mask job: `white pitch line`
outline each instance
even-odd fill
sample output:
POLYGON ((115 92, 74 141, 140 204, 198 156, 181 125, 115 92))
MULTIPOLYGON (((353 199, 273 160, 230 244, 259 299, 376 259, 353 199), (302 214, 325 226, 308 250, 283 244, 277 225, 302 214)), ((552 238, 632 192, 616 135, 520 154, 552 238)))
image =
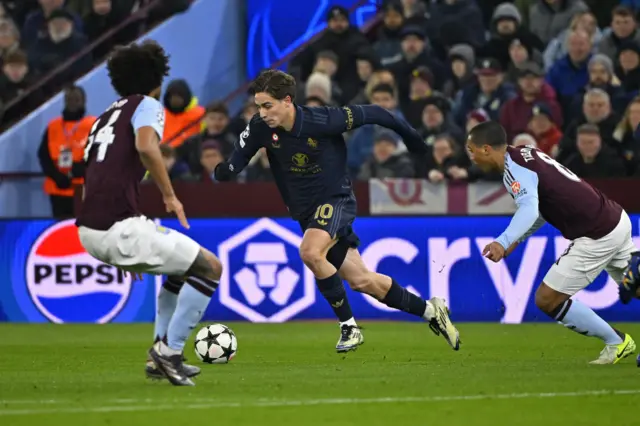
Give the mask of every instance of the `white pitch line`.
MULTIPOLYGON (((101 413, 130 412, 187 409, 242 408, 335 405, 346 405, 392 403, 412 403, 419 402, 423 403, 456 401, 523 399, 574 397, 616 395, 633 395, 640 394, 640 389, 631 389, 627 390, 606 390, 563 392, 531 393, 484 394, 453 396, 395 397, 369 398, 344 398, 293 400, 259 400, 244 402, 205 402, 209 400, 203 398, 190 399, 180 404, 175 400, 170 401, 172 405, 168 405, 162 400, 152 401, 154 405, 112 405, 81 407, 57 407, 38 409, 0 409, 0 416, 20 416, 50 414, 101 413), (192 403, 195 401, 203 401, 200 403, 192 403)), ((152 402, 149 400, 119 399, 104 401, 110 403, 117 402, 135 404, 135 402, 152 402)), ((7 401, 0 401, 4 405, 25 403, 25 401, 7 401)), ((79 402, 57 400, 57 403, 74 404, 79 402)), ((35 404, 43 401, 33 401, 29 403, 35 404)))

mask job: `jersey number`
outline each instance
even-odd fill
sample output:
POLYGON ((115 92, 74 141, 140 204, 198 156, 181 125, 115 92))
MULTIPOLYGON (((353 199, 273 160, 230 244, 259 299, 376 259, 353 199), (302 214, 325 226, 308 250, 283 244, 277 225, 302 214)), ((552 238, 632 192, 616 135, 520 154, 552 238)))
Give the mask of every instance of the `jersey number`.
POLYGON ((98 144, 98 150, 96 158, 96 162, 102 162, 105 158, 108 147, 114 142, 115 137, 114 130, 114 126, 122 111, 117 109, 110 115, 106 125, 101 128, 96 134, 94 134, 99 125, 100 119, 96 120, 91 130, 87 145, 85 148, 84 158, 87 162, 93 143, 98 144))
POLYGON ((579 182, 582 180, 570 170, 553 159, 546 154, 540 151, 535 151, 538 157, 545 162, 550 165, 556 168, 556 170, 569 179, 575 182, 579 182))

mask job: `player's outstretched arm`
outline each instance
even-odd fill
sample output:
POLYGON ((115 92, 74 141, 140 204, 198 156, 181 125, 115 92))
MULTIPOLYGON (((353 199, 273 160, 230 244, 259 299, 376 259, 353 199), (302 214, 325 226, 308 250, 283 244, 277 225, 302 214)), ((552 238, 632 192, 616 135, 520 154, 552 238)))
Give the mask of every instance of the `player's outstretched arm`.
POLYGON ((234 150, 229 159, 217 165, 214 172, 215 179, 218 181, 227 181, 231 179, 241 172, 247 165, 260 148, 257 135, 252 132, 252 127, 250 122, 240 136, 234 145, 234 150))
POLYGON ((417 154, 426 154, 428 150, 422 137, 404 119, 397 117, 382 107, 375 105, 351 105, 342 107, 303 107, 303 123, 298 136, 307 137, 316 137, 320 134, 337 135, 360 127, 369 124, 376 124, 394 131, 400 136, 410 152, 417 154))

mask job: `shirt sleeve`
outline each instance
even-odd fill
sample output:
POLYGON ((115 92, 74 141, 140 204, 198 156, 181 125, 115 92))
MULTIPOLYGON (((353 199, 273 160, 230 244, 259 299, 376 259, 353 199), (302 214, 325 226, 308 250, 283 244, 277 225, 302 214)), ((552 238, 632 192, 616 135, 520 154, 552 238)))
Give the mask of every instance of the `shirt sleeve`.
POLYGON ((394 131, 402 138, 409 151, 419 154, 426 154, 428 150, 423 139, 416 130, 409 125, 405 120, 396 116, 387 110, 377 105, 351 105, 342 107, 320 107, 306 108, 301 127, 297 136, 306 137, 315 137, 322 135, 334 136, 370 124, 376 124, 394 131))
POLYGON ((507 229, 495 240, 502 245, 507 250, 514 242, 521 241, 525 236, 536 224, 540 217, 539 209, 538 188, 538 175, 533 171, 523 167, 515 163, 510 163, 504 182, 507 189, 513 196, 517 206, 517 209, 507 229))
POLYGON ((234 149, 228 161, 229 172, 237 175, 245 168, 261 147, 259 139, 255 132, 250 122, 234 144, 234 149))
POLYGON ((164 131, 165 115, 164 107, 156 99, 149 97, 145 97, 140 103, 132 115, 131 122, 135 132, 137 133, 140 128, 148 126, 152 127, 156 132, 160 140, 162 140, 164 131))

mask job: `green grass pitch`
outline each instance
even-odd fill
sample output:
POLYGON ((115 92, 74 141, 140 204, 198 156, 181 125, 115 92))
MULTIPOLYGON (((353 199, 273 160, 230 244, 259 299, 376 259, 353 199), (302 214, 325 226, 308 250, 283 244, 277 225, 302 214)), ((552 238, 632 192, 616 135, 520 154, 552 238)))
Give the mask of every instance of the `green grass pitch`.
MULTIPOLYGON (((480 324, 459 324, 463 344, 459 352, 452 351, 443 339, 432 334, 425 323, 363 322, 366 343, 356 352, 339 356, 333 349, 339 334, 337 324, 320 322, 295 322, 284 324, 228 323, 238 336, 239 352, 229 365, 204 365, 195 388, 176 388, 164 381, 155 383, 144 378, 143 369, 152 329, 150 324, 126 325, 0 325, 0 426, 137 425, 404 425, 545 425, 640 425, 640 369, 635 366, 635 355, 614 366, 589 365, 603 347, 598 340, 577 335, 556 324, 518 325, 480 324)), ((621 324, 620 328, 640 339, 640 324, 621 324)), ((195 362, 191 339, 185 355, 195 362)))

